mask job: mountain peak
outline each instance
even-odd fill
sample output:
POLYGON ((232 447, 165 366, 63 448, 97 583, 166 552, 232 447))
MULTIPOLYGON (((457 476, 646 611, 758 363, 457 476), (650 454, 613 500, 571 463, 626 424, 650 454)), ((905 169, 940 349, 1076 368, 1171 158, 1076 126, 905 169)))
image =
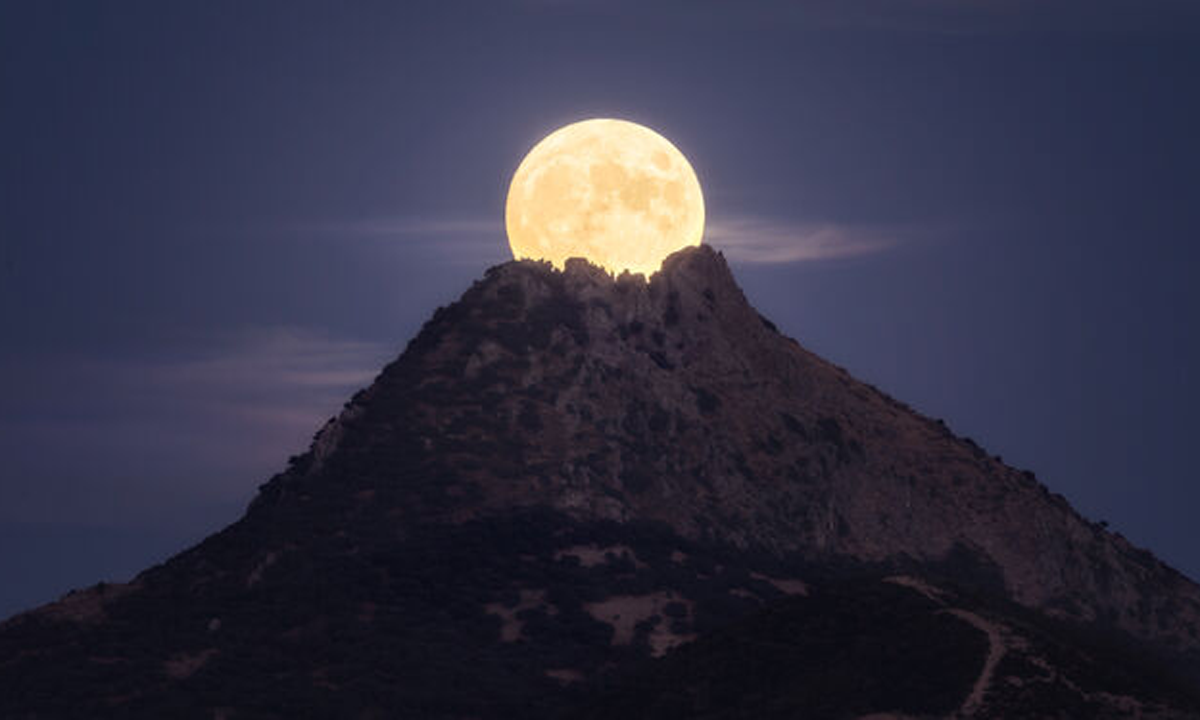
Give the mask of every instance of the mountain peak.
MULTIPOLYGON (((438 310, 404 354, 317 436, 312 457, 322 469, 342 449, 352 454, 349 430, 400 424, 423 428, 421 449, 444 470, 449 483, 487 508, 545 503, 614 519, 642 517, 669 495, 691 507, 688 497, 707 497, 708 472, 701 473, 698 485, 675 478, 664 484, 651 481, 654 443, 687 441, 666 455, 683 459, 689 446, 697 452, 718 452, 703 442, 702 427, 720 414, 722 386, 740 386, 756 373, 772 373, 771 358, 754 349, 778 333, 747 302, 722 256, 706 246, 675 252, 651 278, 625 273, 617 277, 581 259, 570 259, 562 272, 545 263, 514 261, 492 268, 453 305, 438 310), (475 441, 504 444, 508 461, 477 467, 475 441), (498 479, 497 471, 521 478, 510 482, 498 479)), ((678 514, 676 520, 698 532, 701 525, 678 514)), ((461 501, 452 508, 457 517, 468 514, 461 501)), ((676 474, 695 463, 676 464, 676 474)), ((318 465, 303 462, 310 475, 318 465)))
POLYGON ((1153 670, 1132 669, 1127 648, 1151 648, 1151 657, 1194 662, 1200 648, 1200 588, 1149 555, 1080 516, 1039 482, 785 338, 749 304, 720 253, 704 246, 676 252, 650 277, 611 274, 582 260, 569 260, 561 272, 546 263, 510 262, 492 268, 456 302, 437 311, 403 353, 317 433, 311 448, 263 486, 243 519, 126 585, 99 587, 0 625, 0 677, 34 684, 34 695, 0 699, 0 715, 74 714, 173 715, 181 707, 262 714, 261 687, 245 680, 263 670, 282 684, 267 715, 407 715, 429 717, 628 717, 633 707, 672 707, 661 716, 742 716, 747 693, 767 693, 768 717, 808 716, 818 706, 835 718, 901 711, 907 715, 1034 717, 1070 698, 1075 716, 1122 717, 1131 706, 1146 716, 1180 717, 1197 702, 1153 670), (83 683, 65 695, 58 684, 63 666, 83 683), (719 698, 708 690, 729 676, 740 683, 719 698), (737 669, 748 656, 763 659, 751 672, 737 669))
POLYGON ((583 260, 570 260, 561 273, 545 262, 515 261, 492 268, 455 303, 437 311, 404 353, 319 434, 311 454, 265 489, 258 506, 293 484, 329 483, 330 476, 397 494, 397 516, 459 520, 525 507, 547 506, 583 519, 662 522, 685 537, 818 559, 841 557, 869 563, 955 563, 967 558, 976 576, 1021 603, 1084 621, 1105 621, 1143 638, 1192 649, 1200 647, 1200 591, 1184 577, 1078 514, 1028 473, 1013 469, 937 421, 920 415, 783 336, 748 303, 720 252, 703 245, 674 253, 650 279, 625 273, 617 278, 583 260), (1160 592, 1176 598, 1169 604, 1148 599, 1160 592))

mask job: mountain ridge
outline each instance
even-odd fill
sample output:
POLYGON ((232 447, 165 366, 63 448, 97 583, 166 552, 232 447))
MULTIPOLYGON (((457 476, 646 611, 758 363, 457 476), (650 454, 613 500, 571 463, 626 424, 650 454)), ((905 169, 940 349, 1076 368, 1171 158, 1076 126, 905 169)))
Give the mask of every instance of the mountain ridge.
MULTIPOLYGON (((1188 604, 1187 648, 1200 644, 1200 589, 1176 571, 1077 513, 1061 495, 1051 493, 1028 472, 1010 468, 967 439, 956 438, 941 422, 923 416, 785 338, 749 305, 720 254, 705 246, 673 255, 653 278, 615 277, 578 259, 560 273, 545 264, 518 261, 495 267, 452 307, 439 311, 404 354, 417 357, 426 387, 448 369, 488 392, 502 388, 522 398, 519 407, 499 407, 527 437, 525 474, 542 473, 550 489, 504 485, 489 502, 534 502, 545 493, 561 509, 583 509, 601 519, 620 519, 635 511, 638 517, 663 520, 688 536, 700 531, 696 516, 733 544, 755 543, 781 550, 813 548, 875 562, 900 553, 929 561, 943 556, 966 538, 1004 568, 1009 592, 1026 605, 1053 609, 1060 604, 1065 615, 1093 621, 1118 613, 1114 623, 1152 640, 1158 614, 1146 608, 1146 620, 1086 598, 1112 596, 1136 605, 1137 585, 1153 577, 1182 589, 1188 604), (755 440, 723 448, 740 467, 686 466, 676 469, 683 479, 658 477, 650 503, 625 490, 647 482, 636 474, 663 460, 639 455, 636 434, 670 433, 672 445, 712 454, 714 447, 688 433, 707 420, 728 429, 728 436, 755 440), (642 401, 597 412, 586 389, 545 389, 559 373, 592 373, 584 382, 604 383, 642 401), (960 507, 928 507, 965 484, 972 474, 994 484, 974 491, 960 507), (730 523, 688 496, 693 483, 722 485, 715 493, 730 523), (786 454, 785 441, 818 449, 790 461, 786 474, 759 469, 786 454), (812 484, 825 480, 818 515, 786 485, 812 484), (629 426, 592 433, 584 425, 589 410, 629 426), (746 475, 777 492, 752 507, 746 475), (757 524, 751 513, 777 513, 781 495, 791 504, 788 517, 757 524), (592 455, 606 443, 615 443, 622 452, 607 468, 592 455), (803 403, 776 404, 771 418, 757 411, 775 397, 800 397, 803 403), (625 373, 640 380, 650 376, 657 387, 636 388, 621 381, 625 373), (881 459, 865 458, 864 438, 869 432, 881 459), (475 322, 493 334, 480 340, 463 329, 475 322), (521 369, 522 357, 544 357, 537 366, 521 369), (872 530, 846 536, 845 525, 872 530), (1113 578, 1100 568, 1112 563, 1119 569, 1113 578), (730 398, 738 398, 745 407, 730 409, 730 398), (687 509, 671 513, 671 502, 687 509), (574 351, 568 362, 554 360, 574 351)), ((448 429, 440 440, 470 434, 473 410, 435 399, 436 409, 417 420, 448 429)), ((333 439, 370 399, 369 389, 315 439, 314 461, 318 470, 336 444, 333 439)), ((454 466, 453 442, 447 442, 446 458, 454 466)), ((464 478, 480 471, 455 467, 464 478)))
MULTIPOLYGON (((1197 717, 1196 679, 1170 677, 1197 657, 1200 588, 1150 555, 1082 517, 1040 483, 785 338, 747 302, 720 253, 704 246, 675 253, 653 277, 609 274, 578 259, 561 270, 527 260, 495 266, 450 306, 440 308, 401 354, 317 433, 310 449, 263 486, 242 519, 127 584, 99 586, 0 624, 0 682, 33 689, 0 700, 0 716, 58 717, 68 706, 115 714, 248 717, 315 714, 386 715, 401 711, 428 717, 572 717, 584 706, 623 712, 629 702, 664 708, 660 716, 736 717, 736 696, 678 695, 774 633, 811 632, 826 644, 796 646, 799 658, 815 651, 877 669, 876 693, 853 676, 826 716, 849 717, 887 711, 957 717, 1040 716, 1062 703, 1094 717, 1197 717), (920 633, 887 634, 895 624, 929 629, 928 642, 944 655, 938 672, 922 678, 893 656, 920 658, 920 633), (79 687, 63 690, 63 668, 79 687)), ((801 662, 802 674, 756 690, 766 704, 809 703, 832 678, 801 662), (812 689, 792 696, 782 686, 812 689)))

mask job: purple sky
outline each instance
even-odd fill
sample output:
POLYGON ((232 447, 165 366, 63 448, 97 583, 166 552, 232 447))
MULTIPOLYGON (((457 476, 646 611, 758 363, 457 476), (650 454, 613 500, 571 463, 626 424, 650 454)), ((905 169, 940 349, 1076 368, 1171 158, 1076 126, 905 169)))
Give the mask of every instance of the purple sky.
POLYGON ((1038 476, 1074 504, 1195 577, 1200 576, 1200 489, 1191 444, 1200 432, 1200 322, 1200 251, 1200 11, 1193 2, 1121 1, 838 0, 790 3, 529 0, 525 2, 33 2, 0 5, 0 616, 102 579, 121 579, 235 519, 256 489, 407 342, 425 319, 507 255, 501 212, 508 178, 532 143, 562 124, 592 116, 622 117, 654 127, 681 148, 698 172, 708 203, 708 241, 726 252, 751 302, 801 343, 1038 476))

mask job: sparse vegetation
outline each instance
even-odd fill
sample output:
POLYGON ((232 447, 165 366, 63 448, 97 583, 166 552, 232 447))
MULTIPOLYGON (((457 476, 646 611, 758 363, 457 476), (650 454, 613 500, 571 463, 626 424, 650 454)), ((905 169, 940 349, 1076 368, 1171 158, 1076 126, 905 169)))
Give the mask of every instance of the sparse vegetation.
POLYGON ((573 294, 562 274, 529 262, 504 266, 436 316, 337 422, 336 443, 298 456, 265 485, 244 519, 125 586, 99 586, 67 598, 82 622, 59 623, 52 612, 27 616, 0 629, 0 688, 0 717, 49 716, 212 717, 217 708, 233 708, 233 717, 610 718, 854 717, 877 712, 942 715, 954 712, 977 678, 991 639, 948 609, 962 610, 1020 636, 1026 649, 1005 654, 1000 671, 1021 681, 988 690, 991 716, 1030 717, 1057 711, 1094 717, 1101 689, 1197 708, 1195 693, 1172 675, 1187 658, 1164 670, 1161 650, 1129 641, 1128 627, 1195 633, 1181 579, 1151 556, 1076 520, 1067 502, 1025 475, 999 467, 981 449, 757 327, 776 328, 746 305, 711 249, 676 258, 691 265, 675 286, 620 280, 608 295, 573 294), (1047 550, 1017 576, 1063 584, 1050 607, 1070 616, 1098 618, 1091 626, 1069 625, 1010 602, 1011 555, 985 553, 1018 545, 1047 550), (1081 529, 1085 541, 1053 544, 1054 522, 1081 529), (850 555, 861 547, 892 554, 887 562, 866 563, 850 555), (710 351, 747 336, 753 341, 724 358, 710 351), (1031 535, 1028 508, 1054 520, 1031 535))

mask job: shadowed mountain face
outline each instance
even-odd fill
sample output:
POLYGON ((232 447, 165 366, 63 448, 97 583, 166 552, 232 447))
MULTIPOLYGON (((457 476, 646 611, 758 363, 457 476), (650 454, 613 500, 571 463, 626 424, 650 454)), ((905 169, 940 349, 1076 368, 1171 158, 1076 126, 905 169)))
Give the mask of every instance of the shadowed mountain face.
POLYGON ((785 339, 747 303, 721 256, 703 246, 675 254, 653 278, 612 277, 579 260, 560 273, 541 263, 513 262, 494 268, 455 304, 438 311, 409 348, 317 434, 311 450, 266 484, 242 520, 127 585, 96 587, 0 625, 0 716, 157 715, 248 717, 304 715, 447 717, 859 717, 876 713, 984 717, 1196 717, 1195 675, 1186 670, 1200 652, 1200 588, 1147 554, 1082 518, 1036 481, 785 339))

